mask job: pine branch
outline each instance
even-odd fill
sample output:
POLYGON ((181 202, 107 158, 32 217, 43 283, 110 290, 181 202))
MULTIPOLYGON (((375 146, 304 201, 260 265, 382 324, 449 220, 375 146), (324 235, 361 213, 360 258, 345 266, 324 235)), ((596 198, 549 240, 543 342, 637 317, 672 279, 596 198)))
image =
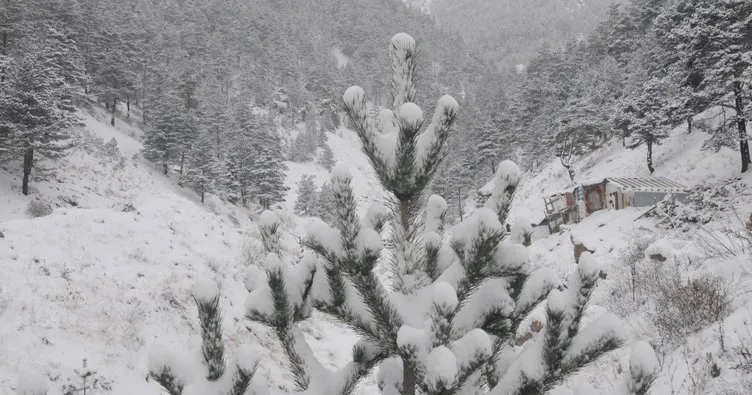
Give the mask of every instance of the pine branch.
POLYGON ((291 366, 291 370, 295 379, 296 386, 301 390, 307 389, 311 380, 311 372, 308 371, 305 359, 298 351, 296 343, 296 338, 294 334, 293 307, 289 301, 284 278, 281 268, 275 268, 267 271, 268 278, 274 306, 274 314, 270 322, 278 339, 282 345, 289 362, 291 366))
MULTIPOLYGON (((588 271, 584 269, 585 265, 589 263, 587 260, 592 259, 589 253, 586 255, 584 254, 579 258, 583 265, 578 267, 578 281, 573 309, 574 313, 568 324, 567 333, 570 340, 576 336, 579 330, 580 324, 599 276, 598 271, 588 271)), ((566 347, 570 346, 567 342, 566 347)))
POLYGON ((387 293, 380 281, 373 273, 355 275, 351 279, 355 288, 361 296, 371 314, 376 322, 376 326, 382 342, 388 342, 390 351, 396 352, 398 348, 396 342, 397 336, 397 332, 403 323, 402 318, 396 308, 392 305, 387 293))
POLYGON ((389 169, 381 154, 375 140, 376 136, 376 131, 366 109, 366 100, 362 88, 358 87, 351 87, 345 94, 344 106, 345 112, 353 128, 361 141, 362 148, 382 185, 387 185, 389 178, 389 169))
POLYGON ((302 304, 294 307, 293 318, 293 322, 298 322, 303 320, 310 316, 310 296, 312 289, 314 279, 317 269, 314 265, 310 270, 309 274, 306 278, 302 292, 302 304))
POLYGON ((181 395, 184 387, 184 385, 181 381, 177 379, 170 368, 164 365, 160 370, 156 371, 149 371, 149 377, 159 383, 162 387, 167 392, 171 395, 181 395))
POLYGON ((391 63, 392 73, 392 79, 390 92, 392 96, 392 107, 396 109, 405 103, 414 102, 416 91, 414 82, 416 78, 416 68, 417 46, 415 40, 407 34, 401 33, 394 36, 391 41, 390 51, 389 55, 391 63))
POLYGON ((624 345, 624 341, 615 337, 604 336, 592 346, 585 349, 583 351, 580 355, 567 361, 566 363, 562 364, 561 372, 558 377, 550 378, 551 384, 547 387, 550 389, 556 384, 562 382, 564 378, 575 373, 608 352, 614 351, 624 345))
POLYGON ((447 95, 439 100, 434 118, 432 122, 424 133, 425 136, 429 136, 433 139, 427 149, 421 163, 419 163, 419 170, 416 176, 415 183, 417 188, 421 190, 425 188, 434 177, 439 167, 446 157, 448 151, 446 142, 447 142, 451 128, 459 114, 459 108, 453 99, 449 100, 447 95))
POLYGON ((565 331, 566 327, 565 307, 560 299, 563 297, 559 291, 553 291, 548 298, 548 303, 546 307, 546 324, 544 338, 543 359, 549 376, 557 377, 561 375, 562 363, 566 350, 566 342, 569 340, 565 331))
POLYGON ((221 314, 219 308, 219 294, 209 300, 200 299, 194 295, 194 300, 197 305, 201 331, 202 343, 202 353, 205 364, 208 370, 206 378, 210 381, 217 381, 224 373, 225 368, 224 345, 221 324, 221 314))
POLYGON ((441 274, 439 270, 439 259, 440 245, 426 244, 424 252, 425 256, 424 255, 425 272, 428 277, 432 282, 436 280, 439 276, 441 274))
POLYGON ((247 391, 250 385, 251 381, 257 370, 258 364, 257 362, 251 369, 245 369, 238 366, 235 374, 232 381, 232 388, 225 395, 244 395, 247 391))
POLYGON ((630 395, 646 395, 648 394, 660 371, 658 360, 652 347, 646 342, 642 341, 634 344, 630 357, 630 364, 629 375, 626 387, 627 391, 630 395))
POLYGON ((493 267, 495 263, 497 247, 503 236, 502 232, 498 230, 490 229, 483 224, 478 231, 478 235, 473 240, 469 248, 466 248, 465 244, 460 241, 455 241, 452 246, 459 259, 465 271, 464 276, 457 287, 457 294, 460 304, 473 293, 476 288, 486 279, 490 277, 490 273, 487 269, 493 267))
MULTIPOLYGON (((404 118, 401 113, 398 117, 399 132, 397 144, 395 152, 395 164, 390 179, 390 190, 400 202, 414 200, 423 189, 417 184, 413 182, 416 174, 416 155, 417 139, 418 133, 423 123, 422 112, 419 119, 404 118)), ((405 111, 420 111, 415 104, 403 104, 400 110, 405 111)))

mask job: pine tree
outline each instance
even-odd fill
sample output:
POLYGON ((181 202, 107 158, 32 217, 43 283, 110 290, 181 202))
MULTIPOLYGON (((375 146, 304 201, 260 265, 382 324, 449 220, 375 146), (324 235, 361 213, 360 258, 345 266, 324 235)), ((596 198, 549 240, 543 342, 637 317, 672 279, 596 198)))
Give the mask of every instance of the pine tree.
POLYGON ((336 164, 336 160, 334 156, 333 152, 329 146, 325 141, 322 146, 322 152, 319 158, 318 163, 325 168, 330 171, 336 164))
MULTIPOLYGON (((668 100, 669 96, 667 80, 654 77, 643 83, 639 83, 640 87, 629 95, 623 104, 621 121, 627 128, 631 141, 628 145, 629 149, 645 144, 647 151, 647 166, 652 176, 655 170, 653 164, 653 149, 655 145, 659 145, 663 139, 667 138, 672 127, 667 112, 669 108, 668 100)), ((638 76, 634 76, 637 81, 641 81, 638 76)))
POLYGON ((741 158, 742 172, 746 172, 751 162, 746 125, 745 109, 748 101, 749 79, 747 75, 752 65, 752 32, 749 28, 749 20, 752 16, 752 4, 745 0, 683 0, 676 3, 668 13, 657 21, 662 44, 667 51, 680 53, 685 62, 685 78, 695 80, 695 91, 700 91, 709 103, 723 106, 735 110, 741 158), (733 104, 727 103, 727 95, 733 95, 733 104))
POLYGON ((168 174, 169 168, 178 163, 181 156, 180 143, 180 136, 186 124, 179 97, 172 92, 168 92, 163 95, 159 101, 155 102, 151 110, 150 116, 150 120, 145 129, 144 151, 143 153, 144 157, 160 165, 164 174, 168 174))
POLYGON ((480 140, 477 149, 478 160, 483 163, 487 164, 491 171, 491 175, 495 171, 500 147, 499 144, 499 134, 503 132, 495 129, 492 121, 489 119, 479 126, 480 132, 480 140))
POLYGON ((69 130, 79 124, 72 101, 71 88, 65 81, 65 71, 61 68, 58 48, 49 46, 47 41, 36 45, 32 42, 27 42, 28 52, 21 56, 10 60, 6 73, 6 81, 0 85, 0 151, 5 151, 6 155, 23 158, 22 194, 28 195, 31 171, 39 156, 52 159, 65 155, 71 146, 69 130))
POLYGON ((323 184, 320 190, 317 194, 314 203, 314 215, 329 224, 333 224, 336 217, 336 203, 333 190, 331 184, 328 182, 323 184))
POLYGON ((184 179, 185 185, 196 191, 199 195, 203 204, 204 202, 206 193, 215 193, 223 183, 222 177, 227 175, 220 173, 219 163, 214 152, 211 148, 213 145, 212 136, 205 132, 201 134, 194 148, 190 151, 187 168, 184 179))
POLYGON ((196 282, 191 293, 197 306, 202 342, 199 352, 180 356, 163 346, 156 346, 149 357, 149 376, 158 383, 171 395, 192 394, 212 394, 243 395, 249 387, 258 365, 255 355, 249 347, 243 347, 238 351, 235 361, 228 363, 225 354, 225 344, 222 331, 222 318, 219 305, 220 296, 217 284, 210 280, 203 279, 196 282), (196 376, 196 371, 204 371, 204 376, 196 376), (230 380, 223 379, 228 373, 233 375, 230 380), (234 372, 228 371, 231 366, 234 372))
POLYGON ((278 243, 266 242, 278 238, 279 220, 271 211, 263 213, 260 226, 267 256, 260 266, 249 267, 247 317, 272 327, 287 356, 298 392, 317 394, 350 394, 373 367, 379 366, 378 384, 382 393, 408 395, 419 393, 483 393, 487 387, 494 394, 542 394, 562 382, 565 378, 622 343, 622 327, 614 316, 607 313, 585 328, 581 321, 600 272, 593 256, 584 253, 564 292, 556 289, 557 277, 547 269, 530 272, 527 248, 508 241, 504 226, 520 176, 519 169, 509 161, 502 162, 497 170, 494 191, 485 207, 455 227, 448 242, 443 237, 446 202, 439 196, 426 197, 426 191, 447 151, 446 141, 459 108, 457 102, 447 95, 439 99, 434 117, 424 130, 423 111, 414 103, 416 42, 405 33, 393 36, 390 51, 392 70, 392 110, 382 113, 382 132, 377 131, 368 114, 363 88, 351 87, 344 94, 345 109, 379 180, 392 197, 390 209, 374 205, 363 219, 359 216, 351 184, 352 176, 341 165, 333 170, 332 181, 337 216, 333 227, 317 221, 309 231, 308 247, 316 252, 292 267, 283 264, 278 243), (329 371, 314 356, 297 324, 310 316, 312 306, 351 326, 363 339, 353 347, 353 361, 338 371, 329 371), (520 351, 510 346, 520 324, 545 299, 546 327, 539 338, 520 351), (381 233, 388 222, 391 226, 390 276, 393 282, 388 290, 373 271, 382 254, 381 233), (261 283, 255 280, 263 276, 268 281, 261 283))
POLYGON ((254 182, 254 175, 253 173, 258 154, 257 143, 261 132, 258 120, 247 105, 240 105, 235 109, 234 118, 234 132, 231 137, 232 141, 228 154, 228 168, 230 173, 231 185, 236 187, 236 194, 238 199, 242 205, 246 205, 250 200, 252 193, 251 189, 254 182))
POLYGON ((256 137, 256 141, 252 142, 254 155, 251 171, 251 176, 253 181, 252 188, 252 193, 260 205, 264 208, 268 208, 275 203, 284 201, 288 189, 285 183, 286 172, 287 168, 283 161, 281 143, 279 138, 268 124, 256 137))
POLYGON ((316 198, 318 194, 317 188, 314 182, 314 177, 311 175, 304 175, 297 184, 297 199, 295 203, 295 213, 299 215, 310 216, 315 215, 316 198))

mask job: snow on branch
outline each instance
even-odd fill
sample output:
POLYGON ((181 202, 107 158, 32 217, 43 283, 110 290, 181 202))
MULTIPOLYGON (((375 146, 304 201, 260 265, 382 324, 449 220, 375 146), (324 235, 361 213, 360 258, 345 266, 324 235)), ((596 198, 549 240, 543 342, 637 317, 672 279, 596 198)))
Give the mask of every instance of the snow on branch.
POLYGON ((249 347, 243 347, 237 352, 235 360, 227 360, 221 325, 221 312, 219 306, 220 294, 216 283, 207 279, 201 279, 195 283, 192 293, 197 306, 202 340, 200 349, 190 351, 182 355, 161 345, 154 346, 149 356, 149 377, 158 383, 171 395, 183 395, 217 393, 215 394, 241 395, 246 392, 256 371, 258 361, 254 351, 249 347))

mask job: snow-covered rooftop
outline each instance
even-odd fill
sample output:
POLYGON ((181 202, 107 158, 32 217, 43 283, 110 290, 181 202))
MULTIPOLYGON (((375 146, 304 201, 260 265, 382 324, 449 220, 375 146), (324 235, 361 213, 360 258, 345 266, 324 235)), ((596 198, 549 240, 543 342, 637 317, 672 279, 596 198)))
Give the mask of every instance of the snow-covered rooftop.
POLYGON ((626 189, 644 192, 687 192, 687 187, 674 181, 664 177, 635 178, 617 177, 609 178, 605 180, 619 185, 626 189))

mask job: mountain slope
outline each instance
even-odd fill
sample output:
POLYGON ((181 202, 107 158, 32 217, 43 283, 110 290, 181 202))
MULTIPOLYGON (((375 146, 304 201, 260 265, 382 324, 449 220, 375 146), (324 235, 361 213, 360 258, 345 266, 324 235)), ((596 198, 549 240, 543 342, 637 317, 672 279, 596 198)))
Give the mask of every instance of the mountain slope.
POLYGON ((430 11, 440 25, 448 27, 458 32, 472 46, 489 54, 500 66, 509 67, 525 63, 543 45, 554 46, 561 45, 564 41, 587 35, 594 26, 605 16, 609 5, 622 1, 592 0, 433 0, 430 4, 430 11))
MULTIPOLYGON (((53 180, 35 182, 32 197, 23 197, 17 190, 18 178, 12 165, 0 171, 0 267, 0 393, 11 393, 22 369, 38 372, 50 380, 52 393, 62 393, 63 385, 82 385, 75 372, 86 358, 88 367, 96 371, 97 391, 115 394, 159 394, 157 384, 146 381, 148 352, 156 342, 180 349, 198 344, 196 310, 189 293, 195 277, 208 277, 217 281, 221 288, 224 325, 230 355, 242 343, 250 343, 260 356, 259 384, 263 387, 291 384, 291 377, 285 373, 283 355, 268 330, 243 319, 243 307, 247 292, 243 285, 246 265, 260 254, 261 246, 252 213, 210 198, 203 207, 194 194, 179 187, 136 155, 142 145, 127 134, 100 121, 96 110, 93 115, 81 113, 86 126, 80 134, 82 141, 71 155, 54 164, 58 170, 53 180), (56 208, 48 215, 31 219, 26 212, 27 204, 40 198, 56 208), (103 144, 115 137, 120 153, 104 154, 103 144)), ((319 316, 305 326, 315 351, 332 367, 343 365, 348 358, 354 335, 319 316)), ((297 252, 296 240, 289 234, 282 247, 292 259, 297 252)), ((138 134, 138 129, 120 120, 118 124, 129 133, 138 134)), ((286 227, 294 229, 298 220, 287 216, 286 227)))

